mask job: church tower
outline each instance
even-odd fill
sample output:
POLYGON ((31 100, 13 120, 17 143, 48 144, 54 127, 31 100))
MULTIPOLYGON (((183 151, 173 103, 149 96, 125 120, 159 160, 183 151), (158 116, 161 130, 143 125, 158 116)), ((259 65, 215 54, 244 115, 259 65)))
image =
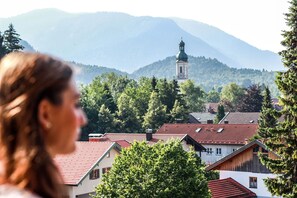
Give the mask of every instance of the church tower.
POLYGON ((181 38, 181 42, 179 44, 179 52, 176 56, 176 79, 179 81, 177 82, 182 82, 188 79, 188 57, 186 53, 185 52, 185 44, 181 38))

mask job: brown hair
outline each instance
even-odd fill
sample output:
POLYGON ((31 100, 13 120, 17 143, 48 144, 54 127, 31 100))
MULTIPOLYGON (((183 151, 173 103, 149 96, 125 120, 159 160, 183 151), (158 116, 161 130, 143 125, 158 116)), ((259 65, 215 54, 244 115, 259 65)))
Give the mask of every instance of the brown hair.
POLYGON ((63 181, 59 172, 46 148, 43 132, 38 119, 37 113, 39 104, 42 99, 46 98, 55 105, 61 104, 62 100, 60 96, 62 91, 67 88, 73 72, 70 66, 63 62, 47 55, 35 53, 22 53, 12 53, 3 58, 0 63, 0 157, 3 168, 3 172, 0 173, 0 183, 5 183, 14 185, 22 189, 28 190, 42 197, 64 197, 67 193, 63 185, 63 181))

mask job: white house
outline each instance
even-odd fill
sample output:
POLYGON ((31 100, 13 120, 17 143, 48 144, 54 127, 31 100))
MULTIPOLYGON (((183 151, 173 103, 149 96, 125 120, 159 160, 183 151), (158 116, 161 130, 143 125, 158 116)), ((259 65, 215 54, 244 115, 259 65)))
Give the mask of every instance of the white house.
POLYGON ((258 124, 164 124, 155 134, 187 134, 204 147, 206 148, 206 152, 201 152, 201 159, 207 164, 211 164, 217 161, 235 151, 247 143, 248 139, 257 133, 258 124))
POLYGON ((276 176, 270 172, 264 165, 262 165, 258 157, 258 152, 269 155, 269 157, 273 159, 277 158, 277 155, 272 152, 268 152, 263 144, 257 140, 254 140, 231 154, 212 164, 207 167, 206 170, 218 170, 220 174, 220 179, 232 178, 243 186, 256 194, 258 198, 264 198, 273 197, 265 185, 263 179, 268 178, 273 178, 276 176))
POLYGON ((114 142, 76 142, 77 148, 75 152, 71 154, 67 155, 59 155, 54 159, 61 173, 64 180, 65 185, 67 186, 70 198, 83 198, 90 197, 89 194, 94 194, 95 188, 99 183, 104 173, 108 172, 111 167, 114 160, 115 156, 119 154, 120 150, 120 146, 114 142))

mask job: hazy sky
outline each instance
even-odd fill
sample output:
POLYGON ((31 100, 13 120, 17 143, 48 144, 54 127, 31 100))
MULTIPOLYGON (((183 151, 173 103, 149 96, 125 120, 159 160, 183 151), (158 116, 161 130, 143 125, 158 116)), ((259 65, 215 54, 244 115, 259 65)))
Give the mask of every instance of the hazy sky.
POLYGON ((217 27, 224 31, 241 39, 261 49, 277 52, 281 49, 280 41, 282 40, 281 31, 286 28, 285 22, 283 14, 287 12, 289 4, 286 0, 179 0, 181 1, 173 0, 0 0, 0 18, 13 16, 40 8, 56 8, 70 12, 85 12, 108 11, 124 12, 136 16, 180 17, 181 18, 191 19, 209 24, 217 27))

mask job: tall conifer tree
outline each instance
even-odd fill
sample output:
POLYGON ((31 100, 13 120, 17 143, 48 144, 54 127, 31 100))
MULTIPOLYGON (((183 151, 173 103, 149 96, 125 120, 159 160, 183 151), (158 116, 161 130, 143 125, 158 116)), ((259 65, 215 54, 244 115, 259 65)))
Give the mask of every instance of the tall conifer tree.
POLYGON ((280 99, 283 109, 281 113, 284 117, 284 121, 278 123, 276 127, 272 128, 269 128, 270 137, 265 143, 268 149, 279 155, 279 159, 272 159, 262 155, 262 161, 270 171, 276 175, 276 178, 272 179, 266 179, 265 182, 270 192, 274 195, 281 196, 285 198, 297 198, 297 36, 297 24, 296 20, 297 16, 297 0, 291 0, 290 2, 289 13, 286 14, 286 22, 289 28, 285 31, 283 31, 284 40, 280 43, 286 48, 279 53, 281 54, 283 63, 287 70, 283 72, 279 72, 277 76, 276 82, 279 89, 282 93, 280 99))
POLYGON ((6 47, 4 45, 4 38, 2 34, 1 35, 1 30, 0 33, 0 60, 7 52, 6 47))
POLYGON ((5 46, 7 50, 7 54, 8 53, 15 51, 18 51, 24 49, 24 48, 20 43, 21 40, 19 36, 20 36, 16 31, 14 28, 14 27, 11 23, 8 27, 8 30, 5 31, 3 36, 4 38, 4 46, 5 46))

